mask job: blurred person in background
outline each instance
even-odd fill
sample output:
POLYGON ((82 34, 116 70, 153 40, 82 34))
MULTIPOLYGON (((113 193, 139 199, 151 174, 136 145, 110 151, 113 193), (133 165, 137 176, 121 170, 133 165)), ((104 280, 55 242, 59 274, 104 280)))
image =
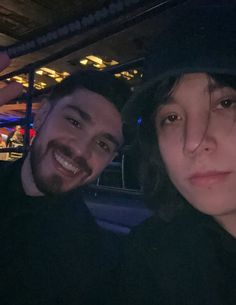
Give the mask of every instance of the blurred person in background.
MULTIPOLYGON (((0 149, 5 148, 6 148, 6 144, 3 138, 2 134, 0 134, 0 149)), ((0 160, 7 160, 8 158, 8 153, 4 152, 5 153, 0 153, 0 160)))
POLYGON ((14 147, 16 145, 23 145, 23 136, 21 132, 21 126, 19 125, 17 125, 13 131, 9 133, 6 143, 8 147, 14 147))

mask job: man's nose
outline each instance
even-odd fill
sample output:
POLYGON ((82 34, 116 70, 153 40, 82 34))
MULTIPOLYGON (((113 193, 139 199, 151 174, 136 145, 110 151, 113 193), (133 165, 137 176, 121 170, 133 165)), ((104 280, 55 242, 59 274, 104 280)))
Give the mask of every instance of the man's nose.
POLYGON ((84 139, 74 140, 74 142, 72 147, 74 147, 74 151, 76 155, 77 156, 82 157, 86 159, 89 159, 92 153, 92 147, 90 143, 89 139, 85 138, 84 139))
POLYGON ((204 113, 199 113, 201 114, 192 114, 194 115, 188 117, 185 124, 184 141, 184 152, 187 154, 192 154, 203 151, 211 152, 215 150, 217 143, 216 144, 216 139, 214 133, 214 129, 212 128, 212 124, 211 119, 208 113, 202 114, 204 113))

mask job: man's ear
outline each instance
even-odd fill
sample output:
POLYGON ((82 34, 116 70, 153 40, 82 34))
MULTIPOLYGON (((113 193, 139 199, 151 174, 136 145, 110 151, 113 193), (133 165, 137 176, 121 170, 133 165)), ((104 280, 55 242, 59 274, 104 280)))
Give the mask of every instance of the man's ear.
POLYGON ((44 122, 48 115, 51 109, 51 105, 47 98, 43 98, 41 102, 41 105, 39 109, 38 109, 34 118, 34 128, 37 132, 38 131, 44 122))

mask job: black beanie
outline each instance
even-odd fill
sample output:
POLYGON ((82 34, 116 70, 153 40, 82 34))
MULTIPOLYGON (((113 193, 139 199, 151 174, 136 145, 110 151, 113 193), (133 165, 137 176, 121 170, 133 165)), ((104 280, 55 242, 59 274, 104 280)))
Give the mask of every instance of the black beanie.
POLYGON ((203 72, 236 75, 236 5, 232 6, 222 6, 212 7, 206 6, 191 10, 185 10, 181 15, 167 30, 162 32, 159 36, 149 55, 146 59, 146 65, 144 71, 144 83, 125 106, 123 113, 125 121, 132 125, 137 125, 137 120, 142 114, 143 109, 147 109, 150 105, 149 100, 147 97, 155 88, 157 82, 165 77, 178 75, 185 73, 203 72))

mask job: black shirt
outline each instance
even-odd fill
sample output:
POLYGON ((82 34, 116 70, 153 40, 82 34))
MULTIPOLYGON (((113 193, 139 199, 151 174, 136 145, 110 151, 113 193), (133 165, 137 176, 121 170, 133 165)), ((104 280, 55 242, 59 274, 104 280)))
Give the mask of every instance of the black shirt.
POLYGON ((138 227, 131 233, 127 250, 126 261, 123 267, 125 281, 126 299, 126 304, 159 305, 236 305, 236 239, 220 227, 212 218, 190 210, 175 218, 172 222, 167 223, 156 217, 151 218, 138 227))
POLYGON ((22 159, 13 163, 4 162, 0 164, 0 292, 0 304, 23 305, 84 304, 104 304, 107 294, 105 282, 109 282, 109 278, 116 263, 118 252, 116 248, 116 239, 102 231, 97 225, 83 201, 81 190, 77 189, 60 195, 32 197, 26 196, 21 185, 20 172, 22 164, 22 159))

